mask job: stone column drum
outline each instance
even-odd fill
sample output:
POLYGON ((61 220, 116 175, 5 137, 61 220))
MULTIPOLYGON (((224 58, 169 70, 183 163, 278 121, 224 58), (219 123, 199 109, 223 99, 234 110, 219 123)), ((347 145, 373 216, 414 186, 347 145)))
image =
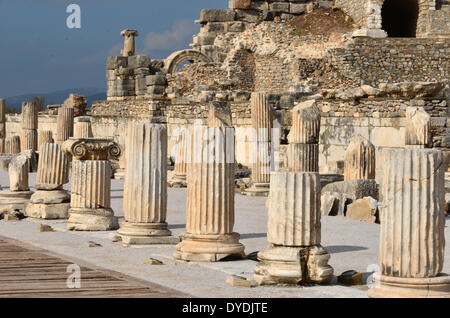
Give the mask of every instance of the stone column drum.
POLYGON ((43 143, 40 149, 39 156, 39 162, 35 187, 37 191, 33 194, 26 208, 26 214, 28 217, 45 219, 67 219, 70 206, 70 197, 67 191, 63 189, 63 185, 69 182, 69 159, 62 149, 61 145, 50 143, 43 143))
POLYGON ((239 241, 239 234, 233 232, 234 220, 234 197, 235 193, 234 184, 234 127, 209 127, 198 125, 194 126, 192 156, 188 166, 187 222, 186 233, 183 234, 181 243, 177 245, 174 257, 181 260, 215 262, 230 257, 241 258, 244 254, 244 247, 239 241))
POLYGON ((40 151, 42 144, 47 143, 54 143, 52 131, 48 130, 43 130, 45 131, 38 131, 38 148, 40 151))
POLYGON ((6 209, 19 210, 24 210, 24 205, 28 202, 30 198, 33 193, 29 187, 29 166, 27 158, 23 155, 19 155, 11 160, 8 168, 10 184, 10 189, 6 190, 0 191, 0 208, 6 209))
POLYGON ((345 157, 344 180, 375 179, 376 165, 376 157, 375 148, 373 144, 368 140, 360 135, 355 135, 352 139, 345 153, 345 157))
POLYGON ((37 131, 38 127, 38 108, 36 103, 28 102, 24 102, 22 105, 22 117, 21 148, 21 152, 31 149, 32 150, 37 151, 38 141, 38 135, 37 131))
POLYGON ((139 32, 136 30, 132 30, 126 29, 121 32, 121 34, 124 38, 124 47, 121 51, 122 56, 126 57, 135 55, 135 37, 139 36, 139 32))
POLYGON ((92 128, 91 123, 90 117, 84 116, 80 117, 75 118, 74 128, 74 137, 77 138, 92 138, 93 136, 92 128))
POLYGON ((129 244, 154 244, 179 243, 178 239, 171 236, 166 220, 167 210, 167 130, 163 125, 147 123, 133 123, 128 126, 126 145, 127 166, 124 189, 124 201, 123 205, 125 220, 118 232, 122 237, 122 242, 129 244))
POLYGON ((282 283, 292 284, 307 283, 327 283, 333 278, 333 268, 327 264, 330 256, 321 246, 321 223, 320 200, 321 190, 319 173, 301 172, 274 172, 271 176, 269 203, 268 240, 271 245, 265 250, 258 254, 259 263, 254 270, 254 279, 260 285, 266 285, 282 283))
POLYGON ((408 107, 406 111, 406 123, 405 144, 406 148, 430 148, 432 145, 431 120, 431 116, 422 108, 412 107, 408 107))
POLYGON ((5 99, 1 99, 0 97, 0 153, 5 153, 5 148, 6 130, 6 104, 5 99))
POLYGON ((58 110, 57 125, 57 129, 56 144, 62 144, 71 137, 73 137, 74 127, 74 109, 69 107, 60 107, 58 110))
POLYGON ((67 227, 70 230, 85 231, 104 231, 117 230, 119 226, 118 220, 111 208, 111 201, 110 197, 111 185, 111 168, 108 158, 118 158, 120 155, 120 148, 110 139, 91 138, 83 139, 70 138, 63 145, 63 150, 73 157, 72 167, 71 202, 67 227))
POLYGON ((252 151, 255 152, 252 156, 252 172, 251 177, 252 185, 245 193, 246 195, 255 196, 266 196, 269 194, 270 178, 271 166, 270 162, 271 150, 271 139, 273 114, 273 110, 268 101, 266 94, 260 93, 252 93, 251 100, 251 111, 252 127, 254 130, 254 140, 250 141, 253 142, 252 151))
POLYGON ((11 137, 6 138, 5 143, 5 153, 10 154, 17 154, 21 152, 21 145, 20 147, 21 141, 19 136, 13 136, 11 137))
POLYGON ((321 121, 320 112, 314 100, 298 104, 292 111, 292 127, 289 136, 288 135, 289 143, 287 149, 288 171, 317 172, 319 171, 319 137, 321 121))
POLYGON ((444 262, 445 241, 444 230, 445 226, 444 197, 445 192, 444 177, 443 153, 439 150, 413 149, 400 150, 396 149, 386 149, 383 153, 384 164, 385 162, 382 189, 383 204, 381 210, 380 253, 380 261, 381 273, 375 274, 376 286, 369 290, 369 297, 450 297, 450 276, 441 274, 444 262))

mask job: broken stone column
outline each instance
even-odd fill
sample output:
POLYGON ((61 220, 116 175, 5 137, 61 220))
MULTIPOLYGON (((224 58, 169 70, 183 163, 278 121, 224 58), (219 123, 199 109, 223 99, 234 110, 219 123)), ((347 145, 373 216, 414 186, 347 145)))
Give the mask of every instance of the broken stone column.
POLYGON ((28 102, 24 102, 22 105, 22 119, 21 150, 22 152, 30 149, 36 151, 37 151, 38 141, 38 135, 37 131, 38 127, 38 108, 36 103, 28 102))
POLYGON ((254 131, 252 143, 253 143, 252 149, 255 153, 252 156, 252 172, 251 177, 252 185, 245 193, 246 195, 255 196, 267 196, 269 193, 270 180, 271 164, 270 155, 271 157, 271 139, 273 110, 268 101, 265 93, 252 93, 251 100, 251 113, 252 127, 254 131))
POLYGON ((5 143, 6 135, 6 104, 5 99, 0 99, 0 153, 6 153, 5 143))
POLYGON ((12 209, 23 210, 25 205, 29 200, 32 194, 29 187, 29 169, 27 157, 20 155, 11 160, 8 170, 9 174, 10 184, 10 191, 6 190, 0 191, 0 208, 7 209, 12 209))
POLYGON ((171 186, 183 187, 187 187, 187 169, 189 152, 188 147, 191 141, 191 135, 188 129, 179 129, 178 132, 176 147, 177 147, 176 151, 175 160, 174 171, 173 176, 169 182, 171 186))
POLYGON ((93 137, 93 135, 90 117, 84 116, 80 117, 75 118, 74 128, 74 137, 77 138, 89 138, 93 137))
POLYGON ((57 126, 57 130, 56 143, 61 145, 67 140, 71 137, 73 137, 74 129, 74 109, 69 107, 61 107, 58 109, 57 126))
POLYGON ((360 135, 357 135, 352 138, 350 143, 345 153, 345 157, 344 180, 375 179, 376 163, 376 159, 375 148, 373 144, 368 140, 360 135))
POLYGON ((118 161, 119 166, 114 173, 114 178, 124 180, 126 175, 127 160, 126 159, 126 146, 125 144, 127 139, 126 138, 128 125, 124 123, 120 123, 118 129, 118 133, 115 137, 115 141, 116 140, 121 149, 121 155, 118 161))
POLYGON ((104 231, 117 230, 119 226, 118 220, 111 208, 111 201, 110 197, 111 185, 111 168, 108 158, 117 159, 120 155, 120 148, 110 139, 91 138, 83 139, 70 138, 63 145, 63 151, 67 154, 73 157, 72 167, 71 198, 71 202, 67 227, 70 230, 85 231, 104 231))
POLYGON ((292 127, 289 136, 288 135, 289 143, 287 150, 287 170, 291 171, 312 172, 319 172, 319 138, 321 119, 319 110, 314 101, 308 101, 298 104, 292 111, 292 127))
POLYGON ((401 298, 420 297, 450 297, 450 276, 441 274, 444 262, 445 240, 444 232, 445 224, 444 199, 445 191, 444 179, 445 169, 443 163, 444 158, 442 152, 438 150, 418 149, 387 149, 383 151, 384 171, 382 190, 383 203, 380 209, 381 222, 380 241, 380 262, 381 272, 376 277, 376 287, 369 290, 369 297, 397 297, 401 298))
POLYGON ((67 191, 63 189, 63 185, 69 182, 69 159, 63 151, 61 145, 52 143, 43 143, 40 149, 39 161, 35 188, 37 190, 31 197, 30 201, 25 210, 28 217, 47 219, 67 219, 70 206, 70 197, 67 191))
POLYGON ((21 145, 20 147, 21 141, 19 136, 13 136, 11 137, 6 138, 5 143, 5 153, 10 154, 17 154, 21 152, 21 145))
POLYGON ((38 131, 38 148, 40 151, 42 144, 47 143, 54 143, 52 131, 48 130, 43 130, 45 131, 38 131))
POLYGON ((123 205, 125 220, 118 232, 122 237, 122 242, 129 244, 161 244, 179 242, 172 237, 166 222, 167 210, 167 131, 165 127, 159 124, 143 123, 134 123, 129 125, 127 135, 127 165, 124 189, 124 201, 123 205))
POLYGON ((301 172, 283 172, 272 172, 271 179, 269 202, 268 240, 271 245, 265 250, 258 254, 259 263, 254 270, 254 280, 261 285, 266 285, 284 283, 292 284, 307 283, 327 283, 333 278, 333 268, 327 264, 330 256, 321 245, 321 219, 320 200, 321 190, 319 173, 301 172))
POLYGON ((188 176, 187 221, 186 232, 182 236, 182 241, 177 245, 174 257, 181 260, 215 262, 230 257, 241 258, 244 254, 244 247, 239 241, 240 234, 233 232, 234 220, 234 196, 235 192, 234 185, 234 127, 210 127, 195 125, 193 131, 193 140, 192 157, 188 164, 188 176))
POLYGON ((408 107, 406 111, 406 127, 405 144, 406 148, 430 148, 432 145, 431 122, 431 116, 422 108, 408 107))
POLYGON ((85 96, 74 94, 70 94, 68 99, 65 100, 64 105, 65 107, 69 107, 74 109, 74 115, 75 117, 82 116, 84 115, 86 110, 87 104, 87 99, 85 96))
POLYGON ((139 36, 139 32, 136 30, 132 30, 126 29, 121 32, 121 36, 125 37, 124 42, 124 47, 121 51, 122 56, 126 57, 135 55, 135 37, 139 36))

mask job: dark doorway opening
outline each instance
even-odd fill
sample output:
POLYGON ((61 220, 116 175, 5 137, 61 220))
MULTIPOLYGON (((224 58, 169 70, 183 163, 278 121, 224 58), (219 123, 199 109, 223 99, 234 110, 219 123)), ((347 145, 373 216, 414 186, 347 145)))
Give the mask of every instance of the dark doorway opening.
POLYGON ((419 10, 418 0, 385 0, 382 9, 382 28, 387 32, 389 37, 416 37, 416 33, 419 10))

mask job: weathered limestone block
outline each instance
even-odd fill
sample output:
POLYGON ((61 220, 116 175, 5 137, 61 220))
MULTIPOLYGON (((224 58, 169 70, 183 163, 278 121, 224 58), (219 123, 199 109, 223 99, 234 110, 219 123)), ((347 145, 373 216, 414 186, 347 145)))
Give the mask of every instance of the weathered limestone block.
POLYGON ((37 151, 38 141, 38 134, 37 130, 32 130, 22 129, 20 141, 21 148, 21 152, 23 152, 27 150, 32 150, 37 151))
POLYGON ((395 149, 386 149, 383 153, 383 158, 385 163, 382 190, 383 203, 381 207, 380 254, 380 261, 381 273, 376 278, 378 283, 376 288, 369 289, 369 296, 374 297, 450 297, 450 275, 440 275, 443 268, 445 245, 444 226, 445 228, 444 197, 445 192, 444 179, 443 152, 436 150, 414 149, 399 150, 395 149))
POLYGON ((329 192, 334 192, 344 194, 353 201, 364 198, 369 196, 378 200, 379 196, 379 191, 377 182, 372 179, 363 180, 365 179, 361 179, 359 180, 353 180, 337 182, 331 183, 327 185, 322 189, 322 193, 329 192))
POLYGON ((77 117, 75 122, 74 125, 74 137, 77 138, 91 138, 93 137, 93 133, 91 123, 90 117, 77 117))
MULTIPOLYGON (((48 204, 44 204, 30 203, 26 205, 25 212, 26 216, 32 218, 52 220, 61 219, 68 219, 69 214, 68 212, 70 207, 70 203, 48 204)), ((31 203, 31 198, 30 201, 31 203)))
POLYGON ((124 38, 124 47, 122 51, 121 49, 121 53, 123 57, 134 56, 135 54, 135 37, 139 36, 139 32, 136 30, 130 30, 126 29, 121 32, 121 36, 125 37, 124 38))
POLYGON ((30 191, 28 182, 29 170, 27 158, 24 156, 17 156, 10 162, 9 167, 10 187, 10 191, 14 192, 21 191, 30 191))
POLYGON ((347 207, 346 217, 352 219, 360 221, 376 222, 378 218, 378 201, 370 197, 368 197, 361 199, 357 200, 351 204, 350 203, 347 207))
POLYGON ((376 162, 375 147, 371 142, 360 135, 357 135, 352 138, 349 146, 346 151, 345 157, 344 180, 372 179, 375 179, 376 162))
POLYGON ((431 147, 432 143, 431 124, 431 116, 422 108, 408 107, 406 111, 406 132, 405 143, 406 147, 411 148, 427 148, 431 147))
POLYGON ((119 227, 118 220, 111 208, 111 200, 110 196, 112 171, 108 158, 117 159, 120 155, 120 148, 110 139, 91 138, 85 139, 70 138, 63 145, 63 151, 67 154, 73 157, 72 167, 71 202, 67 227, 70 230, 85 231, 102 231, 117 230, 119 227))
POLYGON ((5 143, 5 153, 10 154, 17 154, 21 152, 21 145, 20 147, 21 141, 19 136, 13 136, 11 137, 6 138, 5 143))
POLYGON ((61 144, 73 136, 74 128, 74 109, 69 107, 61 107, 58 109, 57 126, 57 130, 56 143, 61 144))
POLYGON ((62 150, 61 145, 50 143, 44 143, 40 149, 40 155, 35 187, 39 190, 58 190, 62 189, 63 185, 69 182, 69 158, 62 150))
POLYGON ((147 123, 131 123, 128 128, 126 144, 127 144, 127 171, 124 188, 124 201, 123 205, 125 220, 118 232, 122 237, 123 242, 129 244, 144 244, 161 243, 164 238, 174 241, 166 223, 167 209, 167 129, 162 125, 147 123))
POLYGON ((333 277, 333 268, 327 264, 330 256, 320 245, 321 241, 320 178, 319 173, 293 172, 272 172, 269 201, 268 242, 272 244, 265 250, 258 254, 259 263, 254 270, 254 277, 259 285, 285 283, 294 284, 310 282, 319 283, 328 283, 333 277))
POLYGON ((251 100, 251 113, 252 127, 254 130, 254 134, 253 138, 250 142, 254 144, 253 149, 256 153, 252 154, 252 173, 251 177, 252 181, 252 187, 247 190, 245 194, 253 196, 267 196, 269 192, 271 165, 271 138, 272 130, 273 110, 268 101, 266 94, 260 93, 252 93, 251 100))
POLYGON ((43 143, 54 143, 53 136, 53 132, 49 130, 45 130, 43 131, 38 131, 38 150, 40 150, 43 143))
POLYGON ((239 234, 233 232, 234 222, 234 197, 235 193, 234 184, 234 127, 217 127, 195 126, 193 138, 192 159, 188 165, 188 177, 187 220, 186 233, 183 234, 181 243, 177 245, 174 257, 178 259, 193 261, 207 261, 214 262, 229 257, 242 257, 244 253, 244 247, 239 241, 239 234))

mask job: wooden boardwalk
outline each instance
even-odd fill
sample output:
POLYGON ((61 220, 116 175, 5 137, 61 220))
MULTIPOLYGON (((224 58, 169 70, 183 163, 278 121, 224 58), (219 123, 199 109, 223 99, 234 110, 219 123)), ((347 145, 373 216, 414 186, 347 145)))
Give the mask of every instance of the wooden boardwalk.
POLYGON ((0 298, 10 297, 17 298, 89 298, 93 297, 112 298, 184 298, 192 296, 154 284, 136 279, 120 273, 98 268, 93 265, 87 264, 81 261, 69 261, 52 253, 20 242, 5 238, 0 236, 0 298), (81 289, 69 289, 66 281, 73 272, 67 272, 68 266, 72 264, 79 264, 81 271, 81 289))

